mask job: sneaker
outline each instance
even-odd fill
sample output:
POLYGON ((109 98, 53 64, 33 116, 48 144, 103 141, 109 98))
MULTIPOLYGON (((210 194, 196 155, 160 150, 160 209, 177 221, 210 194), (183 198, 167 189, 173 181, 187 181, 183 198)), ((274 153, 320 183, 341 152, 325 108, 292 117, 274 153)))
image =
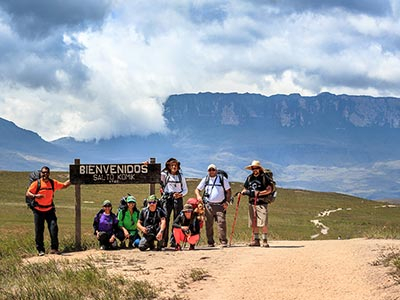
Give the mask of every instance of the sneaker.
POLYGON ((269 248, 269 245, 267 239, 263 239, 263 247, 269 248))
POLYGON ((38 254, 40 256, 44 256, 45 254, 45 252, 43 251, 39 251, 38 254))
POLYGON ((181 251, 182 250, 180 245, 178 244, 176 244, 175 249, 175 251, 181 251))
POLYGON ((50 254, 61 255, 61 252, 57 249, 51 249, 50 252, 50 254))
POLYGON ((259 247, 260 245, 260 240, 258 239, 256 239, 252 241, 249 245, 251 247, 259 247))
POLYGON ((190 244, 189 250, 195 250, 195 245, 194 244, 190 244))
POLYGON ((215 244, 212 243, 211 245, 209 242, 208 247, 215 247, 215 244))
POLYGON ((228 247, 227 242, 222 242, 221 245, 221 247, 227 247, 227 245, 228 247))

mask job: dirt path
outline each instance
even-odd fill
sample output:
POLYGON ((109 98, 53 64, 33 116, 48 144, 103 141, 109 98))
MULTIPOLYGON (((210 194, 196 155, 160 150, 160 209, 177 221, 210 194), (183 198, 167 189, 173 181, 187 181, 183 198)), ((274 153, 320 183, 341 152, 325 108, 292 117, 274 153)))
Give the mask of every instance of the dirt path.
POLYGON ((393 248, 400 249, 400 240, 376 240, 355 239, 351 240, 307 241, 271 241, 271 248, 254 248, 238 245, 228 248, 204 248, 194 251, 141 252, 137 250, 124 250, 109 252, 94 250, 57 256, 34 257, 28 260, 34 262, 49 258, 60 259, 80 259, 89 257, 98 264, 105 265, 110 272, 123 273, 129 278, 148 280, 165 288, 165 295, 171 295, 175 293, 190 300, 223 299, 308 299, 340 300, 355 299, 371 300, 384 299, 400 299, 400 285, 395 283, 387 273, 387 268, 371 265, 385 249, 393 248), (207 275, 205 279, 193 282, 191 276, 195 268, 205 271, 207 275))

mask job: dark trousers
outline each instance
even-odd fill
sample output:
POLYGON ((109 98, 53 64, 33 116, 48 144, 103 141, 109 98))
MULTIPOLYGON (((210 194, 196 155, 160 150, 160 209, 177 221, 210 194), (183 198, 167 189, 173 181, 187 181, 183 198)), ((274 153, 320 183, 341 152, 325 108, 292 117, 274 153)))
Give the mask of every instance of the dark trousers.
POLYGON ((41 251, 45 252, 44 243, 44 232, 45 222, 46 220, 49 232, 51 241, 51 249, 58 250, 59 245, 58 236, 58 231, 57 218, 55 213, 55 209, 51 209, 50 211, 45 212, 41 212, 34 209, 33 212, 34 216, 35 232, 35 238, 36 248, 39 252, 41 251))
POLYGON ((162 248, 163 240, 159 241, 158 242, 154 234, 148 235, 149 234, 144 234, 139 243, 139 245, 138 247, 140 251, 144 251, 148 249, 153 250, 156 248, 158 250, 160 250, 162 248))
MULTIPOLYGON (((168 242, 169 234, 169 226, 171 218, 172 210, 173 212, 173 218, 171 224, 173 223, 173 222, 182 210, 183 208, 183 198, 180 198, 176 199, 169 199, 163 204, 163 208, 166 213, 166 226, 163 237, 164 245, 166 248, 168 242)), ((171 229, 171 238, 170 243, 173 247, 175 244, 175 239, 171 229)))
POLYGON ((214 234, 213 225, 215 221, 217 225, 219 241, 224 244, 228 243, 227 242, 227 233, 226 212, 221 204, 210 204, 206 205, 206 209, 205 213, 206 217, 206 229, 207 239, 209 246, 214 244, 214 234))

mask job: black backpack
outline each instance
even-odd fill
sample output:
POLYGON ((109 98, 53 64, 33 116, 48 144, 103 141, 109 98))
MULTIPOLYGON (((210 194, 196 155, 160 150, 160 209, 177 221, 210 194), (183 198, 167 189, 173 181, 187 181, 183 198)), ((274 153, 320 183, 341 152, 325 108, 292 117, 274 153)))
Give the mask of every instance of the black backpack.
MULTIPOLYGON (((41 171, 39 170, 35 170, 29 174, 28 189, 34 181, 37 181, 37 188, 34 194, 37 194, 39 191, 41 187, 41 179, 40 181, 41 175, 41 171)), ((28 209, 29 208, 33 210, 35 206, 37 206, 38 205, 34 198, 33 198, 26 196, 25 198, 28 209)), ((52 190, 54 193, 54 182, 53 180, 49 178, 50 183, 51 183, 52 190)), ((52 204, 54 207, 53 203, 52 204)))
MULTIPOLYGON (((275 201, 277 196, 276 183, 273 178, 273 173, 270 169, 264 168, 263 171, 263 185, 266 186, 267 186, 267 180, 269 181, 272 188, 272 192, 265 197, 265 199, 267 203, 271 203, 275 201)), ((253 175, 251 174, 247 177, 249 178, 253 175)))

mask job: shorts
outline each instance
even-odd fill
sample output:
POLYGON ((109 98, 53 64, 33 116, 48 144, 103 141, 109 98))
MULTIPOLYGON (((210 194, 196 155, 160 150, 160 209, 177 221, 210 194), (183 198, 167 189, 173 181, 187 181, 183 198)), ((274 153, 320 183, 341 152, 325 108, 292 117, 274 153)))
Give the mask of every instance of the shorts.
MULTIPOLYGON (((256 207, 257 227, 263 227, 268 225, 268 204, 257 204, 256 207)), ((253 227, 255 222, 254 217, 254 205, 250 204, 249 205, 249 221, 248 225, 249 227, 253 227)))

